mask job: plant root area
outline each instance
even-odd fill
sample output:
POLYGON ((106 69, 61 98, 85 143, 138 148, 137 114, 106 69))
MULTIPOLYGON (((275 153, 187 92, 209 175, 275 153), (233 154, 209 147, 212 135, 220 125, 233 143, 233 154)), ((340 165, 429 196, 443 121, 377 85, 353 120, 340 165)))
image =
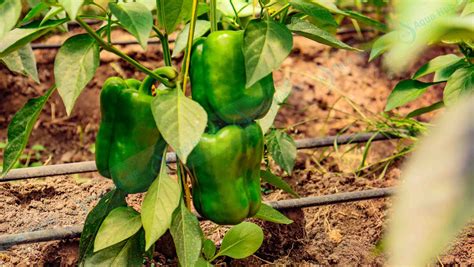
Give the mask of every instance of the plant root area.
MULTIPOLYGON (((282 108, 275 122, 276 127, 284 130, 296 139, 376 130, 389 93, 397 82, 409 76, 387 76, 380 59, 368 64, 368 54, 333 49, 296 36, 293 52, 274 75, 277 86, 281 86, 286 78, 290 80, 293 91, 287 102, 282 108)), ((296 265, 384 265, 389 255, 385 252, 383 238, 388 225, 392 201, 389 198, 283 211, 295 223, 288 225, 281 225, 249 219, 264 227, 265 241, 255 255, 243 260, 219 259, 216 263, 222 266, 296 265)), ((87 214, 104 194, 113 187, 112 182, 94 173, 88 173, 0 183, 0 235, 26 232, 82 224, 87 214)), ((370 146, 364 166, 371 166, 358 172, 364 155, 365 145, 349 145, 317 149, 299 150, 295 169, 290 176, 272 163, 272 171, 282 177, 303 197, 396 186, 402 173, 405 157, 397 157, 389 161, 383 161, 393 155, 409 141, 376 141, 370 146)), ((57 91, 47 103, 35 127, 21 163, 28 164, 53 164, 94 160, 94 143, 100 120, 99 100, 100 88, 109 76, 145 78, 130 65, 103 51, 101 55, 101 64, 94 78, 80 96, 71 116, 67 116, 57 91)), ((16 111, 20 109, 28 99, 43 94, 54 80, 53 65, 56 50, 35 50, 41 85, 25 77, 15 74, 0 65, 0 143, 6 143, 8 125, 16 111)), ((14 246, 0 249, 0 266, 34 265, 75 266, 78 259, 78 239, 72 239, 14 246)), ((474 228, 472 224, 465 229, 443 254, 438 256, 434 264, 465 265, 474 264, 474 228)), ((145 54, 138 45, 122 46, 123 51, 152 69, 162 65, 162 53, 159 45, 153 44, 145 54)), ((148 263, 177 266, 177 260, 170 237, 166 235, 159 241, 154 259, 148 263)), ((416 101, 394 112, 402 117, 413 109, 434 103, 443 97, 440 88, 436 88, 416 101)), ((202 221, 202 226, 207 237, 219 243, 228 227, 202 221)), ((262 189, 264 200, 271 201, 291 198, 288 194, 264 183, 262 189)), ((437 47, 426 52, 414 69, 427 60, 451 50, 445 47, 437 47)), ((129 196, 129 204, 139 210, 143 194, 129 196)), ((42 43, 57 43, 63 41, 66 35, 43 38, 42 43)), ((427 123, 443 111, 439 111, 416 118, 427 123)), ((114 40, 131 39, 126 33, 114 33, 114 40)), ((348 43, 360 42, 353 36, 341 36, 348 43)))

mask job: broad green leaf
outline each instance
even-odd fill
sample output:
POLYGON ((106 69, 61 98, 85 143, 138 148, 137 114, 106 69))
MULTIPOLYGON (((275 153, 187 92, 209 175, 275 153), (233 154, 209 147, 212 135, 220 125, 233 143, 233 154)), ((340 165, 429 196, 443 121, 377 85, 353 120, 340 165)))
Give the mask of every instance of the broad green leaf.
POLYGON ((307 15, 308 15, 315 21, 315 25, 329 32, 334 32, 338 26, 338 24, 329 11, 329 10, 315 3, 310 0, 291 0, 290 3, 292 7, 296 9, 301 11, 307 15))
POLYGON ((175 0, 171 1, 161 0, 157 0, 158 22, 161 27, 165 29, 166 33, 171 34, 176 28, 185 18, 189 18, 190 16, 192 4, 192 0, 175 0))
POLYGON ((205 258, 199 257, 197 262, 196 263, 195 267, 212 267, 213 265, 204 259, 205 258))
POLYGON ((453 74, 448 80, 443 93, 443 100, 446 105, 450 106, 457 101, 460 97, 465 96, 469 94, 474 94, 474 66, 467 68, 463 68, 456 70, 453 74))
POLYGON ((153 18, 150 10, 146 8, 143 4, 135 2, 128 3, 109 3, 109 7, 112 13, 119 21, 124 28, 136 38, 143 48, 143 49, 147 49, 147 44, 149 37, 153 24, 153 18))
POLYGON ((281 178, 275 175, 268 170, 261 170, 260 175, 263 180, 264 181, 284 191, 297 198, 301 197, 291 188, 291 187, 288 183, 281 178))
POLYGON ((32 48, 29 44, 9 54, 1 59, 10 70, 30 77, 36 82, 39 83, 39 79, 37 70, 35 57, 32 48))
POLYGON ((6 175, 7 172, 11 170, 22 154, 28 142, 29 137, 34 126, 45 104, 53 92, 57 88, 53 86, 41 97, 29 99, 28 101, 14 116, 8 127, 7 138, 8 136, 8 142, 5 148, 3 158, 3 165, 2 176, 6 175))
POLYGON ((297 34, 320 43, 331 46, 332 47, 350 50, 355 51, 362 51, 358 49, 350 46, 339 40, 333 35, 326 31, 304 20, 294 17, 293 16, 291 23, 287 27, 293 32, 297 34))
POLYGON ((281 105, 285 102, 291 92, 292 87, 289 81, 290 80, 285 80, 284 84, 283 85, 276 88, 276 91, 273 97, 273 99, 272 104, 269 110, 265 116, 257 121, 261 128, 263 133, 266 133, 270 129, 273 124, 281 105))
POLYGON ((175 181, 168 175, 165 160, 163 160, 159 175, 149 188, 144 198, 142 205, 142 212, 141 216, 143 227, 145 231, 146 249, 147 250, 170 228, 173 213, 179 204, 180 200, 180 188, 177 182, 175 181))
MULTIPOLYGON (((235 9, 237 12, 239 17, 247 17, 252 16, 254 12, 259 13, 261 9, 259 5, 257 5, 254 10, 252 3, 249 3, 244 0, 232 0, 232 4, 233 4, 235 9)), ((217 8, 224 16, 231 17, 235 17, 235 12, 229 0, 217 0, 217 8)))
POLYGON ((433 80, 433 82, 439 82, 446 81, 451 77, 454 72, 461 68, 468 67, 469 63, 464 59, 460 59, 459 61, 451 65, 445 67, 436 71, 433 80))
POLYGON ((147 7, 150 11, 156 10, 156 0, 137 0, 134 2, 140 3, 147 7))
POLYGON ((194 214, 191 213, 187 208, 183 200, 181 200, 179 206, 173 213, 173 217, 170 229, 171 235, 172 235, 178 257, 179 262, 181 266, 194 266, 200 255, 203 234, 199 222, 194 214))
MULTIPOLYGON (((172 56, 175 57, 179 55, 179 53, 185 49, 187 44, 187 39, 189 35, 189 22, 179 34, 176 39, 175 45, 173 51, 172 56)), ((207 32, 210 30, 210 23, 209 21, 201 20, 197 20, 196 23, 195 27, 194 38, 197 38, 202 36, 207 32)))
POLYGON ((452 65, 459 61, 461 58, 453 54, 449 54, 445 55, 439 56, 431 60, 427 63, 418 69, 416 73, 413 75, 412 79, 417 79, 424 76, 432 73, 452 65))
POLYGON ((0 1, 0 16, 1 20, 0 27, 0 39, 15 26, 21 14, 22 4, 21 6, 21 1, 17 0, 4 0, 0 1))
POLYGON ((266 204, 262 203, 259 210, 255 216, 253 217, 263 220, 275 223, 284 224, 290 224, 294 222, 281 213, 270 206, 266 204))
POLYGON ((143 231, 140 231, 132 237, 115 245, 99 251, 95 253, 90 257, 86 258, 84 264, 85 267, 100 267, 105 266, 109 267, 122 266, 134 266, 139 267, 143 266, 143 256, 144 248, 143 235, 143 231))
POLYGON ((63 19, 59 20, 51 20, 39 27, 39 22, 34 22, 27 25, 21 28, 16 28, 10 31, 3 36, 0 40, 0 57, 3 57, 12 52, 15 51, 31 42, 32 41, 40 37, 55 27, 56 27, 67 21, 67 19, 63 19))
POLYGON ((431 132, 420 143, 402 172, 402 181, 393 202, 391 218, 387 238, 387 255, 391 255, 387 266, 427 266, 436 261, 436 257, 446 251, 464 227, 468 226, 474 215, 474 144, 474 122, 473 118, 474 110, 474 96, 468 96, 446 111, 440 120, 435 122, 431 132), (420 195, 420 188, 424 190, 420 195))
POLYGON ((275 130, 269 134, 267 141, 267 147, 274 161, 281 167, 290 175, 294 166, 297 153, 296 145, 293 139, 287 134, 279 130, 275 130))
POLYGON ((380 55, 384 53, 391 48, 397 37, 397 32, 390 32, 380 37, 373 43, 369 58, 369 62, 380 56, 380 55))
POLYGON ((133 236, 140 230, 142 226, 140 214, 131 207, 118 207, 111 211, 102 223, 97 234, 94 244, 94 252, 101 250, 114 245, 127 239, 133 236))
POLYGON ((22 20, 21 23, 23 24, 27 23, 37 16, 41 14, 41 12, 47 9, 48 9, 49 6, 45 3, 44 2, 40 2, 31 9, 25 16, 22 20))
POLYGON ((329 10, 334 13, 339 14, 344 14, 344 12, 337 7, 334 2, 334 0, 312 0, 312 1, 329 10))
POLYGON ((76 17, 80 9, 84 2, 84 0, 58 0, 58 2, 64 9, 67 13, 71 20, 75 20, 76 17))
POLYGON ((175 88, 164 94, 156 96, 152 103, 152 111, 158 128, 163 137, 166 141, 175 151, 181 160, 185 163, 189 154, 197 144, 206 127, 207 121, 207 114, 203 108, 196 102, 186 97, 180 89, 175 88))
POLYGON ((91 210, 87 216, 83 229, 81 236, 79 247, 79 263, 83 262, 85 258, 91 256, 93 252, 93 249, 96 236, 103 221, 112 210, 118 207, 122 207, 127 205, 125 200, 126 194, 118 189, 114 189, 103 196, 96 206, 91 210))
POLYGON ((245 258, 251 255, 257 251, 263 242, 263 232, 261 228, 257 225, 253 223, 247 222, 243 222, 231 228, 225 235, 222 242, 220 249, 214 258, 216 258, 219 256, 228 256, 235 259, 240 259, 245 258))
POLYGON ((203 245, 202 250, 203 254, 206 259, 210 259, 215 255, 216 251, 216 246, 213 241, 209 239, 205 239, 203 242, 203 245))
POLYGON ((392 91, 387 100, 387 105, 386 103, 385 111, 389 111, 395 108, 399 107, 408 103, 415 100, 426 92, 427 88, 437 83, 426 83, 415 80, 407 79, 409 80, 404 80, 398 83, 392 91))
POLYGON ((59 50, 54 63, 54 74, 60 95, 64 103, 68 115, 70 115, 77 99, 85 87, 93 77, 99 64, 99 46, 93 38, 86 34, 82 34, 73 36, 66 40, 59 50))
POLYGON ((59 6, 52 6, 48 12, 45 15, 42 20, 40 24, 40 26, 44 25, 44 23, 45 23, 51 19, 54 18, 60 13, 64 11, 64 8, 59 6))
POLYGON ((470 15, 474 13, 474 2, 467 2, 461 14, 461 16, 465 16, 470 15))
POLYGON ((412 118, 423 114, 428 113, 433 111, 444 107, 444 103, 442 100, 431 105, 417 109, 409 113, 406 117, 407 118, 412 118))
POLYGON ((343 14, 351 18, 356 20, 361 23, 375 28, 376 29, 380 31, 385 32, 387 31, 387 26, 384 24, 378 21, 364 15, 355 11, 349 10, 345 10, 343 14))
POLYGON ((249 87, 278 68, 291 51, 293 44, 293 39, 290 31, 283 25, 272 20, 263 21, 255 20, 251 20, 248 24, 245 30, 244 35, 243 50, 245 59, 246 75, 246 86, 249 87))

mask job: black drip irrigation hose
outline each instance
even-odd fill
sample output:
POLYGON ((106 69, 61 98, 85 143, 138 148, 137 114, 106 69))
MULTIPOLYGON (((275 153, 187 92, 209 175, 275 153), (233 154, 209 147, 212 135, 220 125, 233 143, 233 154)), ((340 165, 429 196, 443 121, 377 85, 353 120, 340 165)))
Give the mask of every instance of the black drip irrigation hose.
MULTIPOLYGON (((313 207, 358 201, 389 197, 395 193, 395 187, 389 187, 387 188, 383 188, 352 192, 342 193, 312 197, 307 197, 298 199, 284 200, 271 202, 267 202, 267 204, 278 210, 313 207)), ((60 240, 76 238, 80 237, 83 226, 81 225, 74 225, 76 226, 71 226, 21 233, 16 234, 0 235, 0 249, 5 249, 14 245, 60 240)))
MULTIPOLYGON (((72 163, 35 167, 16 169, 11 170, 5 177, 0 178, 0 182, 7 182, 11 181, 29 179, 53 176, 74 174, 79 173, 95 172, 97 169, 95 161, 86 161, 84 162, 72 163)), ((346 144, 352 144, 368 142, 369 140, 376 141, 388 140, 397 138, 399 137, 384 133, 360 133, 356 134, 352 134, 336 136, 331 136, 319 138, 311 138, 296 140, 295 142, 298 149, 310 149, 331 146, 335 144, 341 145, 346 144)), ((167 154, 166 159, 167 163, 176 163, 176 154, 172 152, 167 154)))

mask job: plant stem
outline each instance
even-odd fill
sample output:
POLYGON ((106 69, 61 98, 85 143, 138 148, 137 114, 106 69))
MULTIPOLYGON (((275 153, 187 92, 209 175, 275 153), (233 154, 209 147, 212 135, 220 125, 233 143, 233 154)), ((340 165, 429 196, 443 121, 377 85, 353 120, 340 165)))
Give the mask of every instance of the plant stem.
POLYGON ((211 28, 211 32, 217 31, 218 30, 217 23, 217 13, 216 0, 210 0, 210 16, 211 28))
POLYGON ((287 3, 273 14, 269 17, 274 18, 277 16, 277 15, 286 10, 291 6, 289 5, 291 4, 287 3))
POLYGON ((170 88, 176 87, 175 82, 162 77, 157 75, 152 71, 141 64, 132 58, 110 44, 106 42, 88 25, 80 18, 78 16, 76 19, 79 24, 85 29, 88 34, 96 40, 103 49, 110 52, 115 54, 120 57, 134 66, 139 70, 154 78, 162 83, 166 86, 170 88))
POLYGON ((170 66, 172 65, 171 60, 171 55, 168 42, 168 37, 167 33, 163 34, 161 32, 156 26, 153 26, 153 29, 157 35, 160 40, 160 41, 162 44, 163 55, 165 63, 166 66, 170 66))
POLYGON ((198 0, 193 0, 192 9, 192 15, 190 23, 187 45, 185 56, 185 60, 184 64, 185 64, 184 70, 183 85, 183 92, 186 93, 187 82, 187 78, 189 74, 190 61, 194 35, 196 22, 197 18, 197 12, 198 0))
POLYGON ((180 161, 178 163, 178 172, 181 180, 182 186, 184 190, 185 200, 186 206, 191 212, 191 194, 189 188, 187 184, 187 179, 186 172, 184 168, 184 164, 180 161))

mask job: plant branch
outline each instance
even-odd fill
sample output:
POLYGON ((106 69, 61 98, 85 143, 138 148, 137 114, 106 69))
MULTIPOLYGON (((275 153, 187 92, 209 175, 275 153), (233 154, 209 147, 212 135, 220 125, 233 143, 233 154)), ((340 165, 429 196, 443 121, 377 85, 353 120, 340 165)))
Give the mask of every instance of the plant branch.
POLYGON ((190 61, 192 49, 194 33, 195 32, 195 28, 197 17, 197 12, 198 0, 193 0, 192 9, 192 15, 190 23, 187 45, 185 56, 185 62, 183 82, 183 91, 186 92, 187 82, 187 78, 189 74, 190 61))
POLYGON ((153 29, 159 38, 162 45, 163 55, 165 63, 166 66, 170 66, 172 65, 171 60, 171 55, 168 42, 168 37, 167 33, 163 34, 161 32, 158 27, 157 28, 154 24, 153 29))
POLYGON ((153 73, 153 71, 147 68, 132 58, 110 44, 105 41, 88 25, 84 22, 81 18, 77 17, 76 20, 87 33, 96 40, 101 47, 105 50, 115 54, 120 57, 134 66, 139 70, 154 78, 162 83, 166 86, 170 88, 176 87, 174 80, 169 80, 153 73))
POLYGON ((270 16, 272 18, 274 18, 281 13, 286 10, 290 7, 290 4, 288 3, 286 4, 270 16))
POLYGON ((218 30, 217 23, 217 3, 216 5, 217 0, 210 0, 210 16, 211 28, 211 32, 217 31, 218 30))

